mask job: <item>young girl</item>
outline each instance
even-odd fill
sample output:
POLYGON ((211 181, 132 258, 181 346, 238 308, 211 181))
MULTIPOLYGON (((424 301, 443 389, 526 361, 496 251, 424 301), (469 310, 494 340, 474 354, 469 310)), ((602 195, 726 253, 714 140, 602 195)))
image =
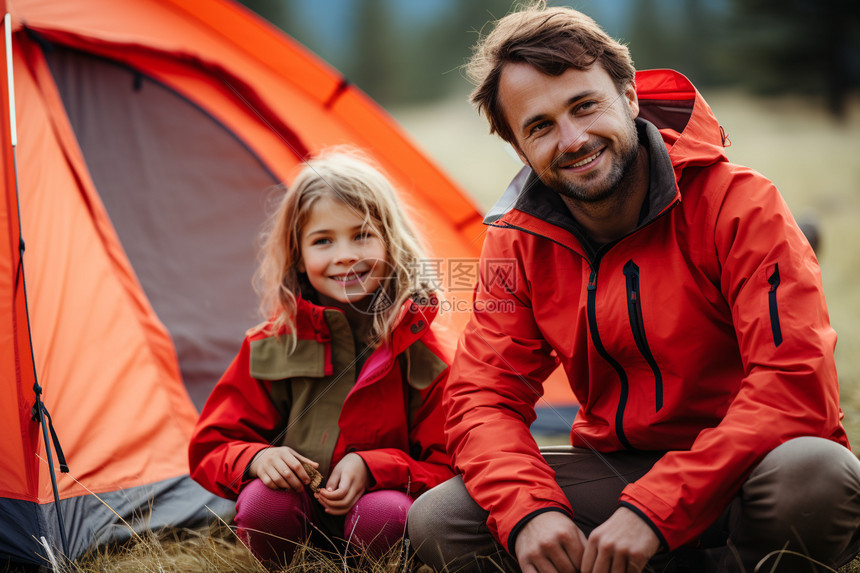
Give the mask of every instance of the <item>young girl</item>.
POLYGON ((387 179, 353 151, 334 149, 308 162, 289 187, 267 227, 261 264, 256 277, 267 322, 250 330, 238 354, 209 397, 190 443, 191 476, 214 494, 237 500, 235 521, 241 537, 259 558, 287 563, 296 547, 315 531, 363 545, 378 556, 403 536, 410 500, 453 475, 444 445, 441 395, 450 357, 430 327, 438 306, 434 294, 420 285, 416 272, 424 255, 387 179), (303 463, 323 474, 322 486, 316 489, 311 471, 303 463))

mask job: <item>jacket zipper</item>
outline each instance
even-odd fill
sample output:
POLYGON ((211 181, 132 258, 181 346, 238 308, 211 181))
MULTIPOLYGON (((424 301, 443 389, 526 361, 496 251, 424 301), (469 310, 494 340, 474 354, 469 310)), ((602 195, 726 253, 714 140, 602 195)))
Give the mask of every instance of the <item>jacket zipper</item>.
POLYGON ((615 425, 616 435, 623 446, 628 449, 635 449, 626 438, 623 425, 623 417, 629 392, 629 385, 627 375, 623 368, 607 351, 600 338, 596 322, 596 298, 598 259, 592 266, 591 272, 587 289, 587 311, 589 328, 594 346, 600 355, 611 365, 618 375, 620 383, 620 394, 618 408, 616 412, 615 425))
POLYGON ((661 410, 663 403, 663 383, 661 371, 651 351, 647 341, 642 312, 641 293, 639 285, 639 268, 631 258, 622 269, 626 279, 628 311, 630 324, 635 342, 641 354, 651 368, 655 381, 655 397, 656 411, 661 410))
MULTIPOLYGON (((619 376, 620 388, 619 404, 616 412, 615 425, 616 436, 624 447, 631 450, 636 450, 628 440, 624 431, 623 418, 629 394, 629 383, 626 373, 620 363, 611 356, 603 345, 599 335, 596 320, 596 298, 597 278, 599 263, 602 257, 602 251, 610 245, 604 245, 594 257, 593 262, 589 256, 582 257, 591 265, 591 271, 587 288, 587 313, 589 328, 594 346, 600 356, 610 364, 619 376)), ((505 222, 491 223, 497 227, 517 230, 549 240, 572 251, 577 254, 582 255, 566 245, 534 231, 505 222)), ((672 210, 679 201, 675 200, 654 218, 646 223, 643 227, 651 224, 664 216, 672 210)), ((636 230, 614 241, 612 245, 640 230, 636 230)), ((581 244, 585 244, 581 237, 574 233, 581 244)), ((662 404, 662 386, 660 392, 660 404, 662 404)))
POLYGON ((770 286, 768 294, 769 307, 771 327, 775 346, 779 347, 783 339, 780 325, 777 301, 777 289, 780 284, 780 278, 778 264, 775 264, 773 274, 767 279, 770 286))

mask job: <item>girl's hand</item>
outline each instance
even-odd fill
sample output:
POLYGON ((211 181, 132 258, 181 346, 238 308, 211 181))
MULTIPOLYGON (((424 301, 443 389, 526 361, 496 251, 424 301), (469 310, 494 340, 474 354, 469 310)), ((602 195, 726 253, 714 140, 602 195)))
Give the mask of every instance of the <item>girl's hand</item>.
POLYGON ((325 488, 320 490, 315 496, 327 513, 334 515, 343 515, 349 511, 364 493, 369 482, 369 472, 363 460, 358 454, 349 453, 340 461, 331 473, 325 488))
POLYGON ((310 483, 310 478, 302 466, 302 461, 316 468, 319 464, 301 455, 291 448, 284 446, 267 448, 259 452, 253 459, 248 468, 248 472, 251 477, 258 477, 269 489, 292 489, 297 492, 301 492, 306 484, 310 483))

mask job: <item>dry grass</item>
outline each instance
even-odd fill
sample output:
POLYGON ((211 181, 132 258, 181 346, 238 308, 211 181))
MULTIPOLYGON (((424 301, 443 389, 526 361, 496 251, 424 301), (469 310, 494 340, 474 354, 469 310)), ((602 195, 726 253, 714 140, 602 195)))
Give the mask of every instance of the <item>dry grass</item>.
MULTIPOLYGON (((302 573, 434 573, 430 568, 413 560, 403 546, 396 547, 388 554, 377 560, 364 554, 345 558, 337 553, 322 551, 310 545, 301 545, 289 566, 277 568, 268 568, 254 557, 237 538, 232 529, 223 524, 218 524, 207 530, 172 530, 159 533, 149 532, 123 545, 99 549, 73 563, 67 562, 60 565, 56 573, 302 573)), ((860 573, 860 560, 856 560, 834 573, 860 573)), ((13 569, 0 569, 1 573, 19 573, 13 569)), ((766 564, 761 568, 761 573, 771 571, 766 564)), ((774 563, 770 558, 767 565, 774 563)))
MULTIPOLYGON (((308 544, 300 544, 290 565, 279 568, 262 563, 239 541, 232 527, 220 522, 207 529, 186 529, 144 533, 126 543, 97 549, 73 562, 60 562, 57 573, 265 573, 399 573, 418 569, 403 546, 396 547, 379 559, 364 553, 350 552, 345 556, 333 551, 325 551, 308 544)), ((3 573, 18 573, 13 568, 3 573)))

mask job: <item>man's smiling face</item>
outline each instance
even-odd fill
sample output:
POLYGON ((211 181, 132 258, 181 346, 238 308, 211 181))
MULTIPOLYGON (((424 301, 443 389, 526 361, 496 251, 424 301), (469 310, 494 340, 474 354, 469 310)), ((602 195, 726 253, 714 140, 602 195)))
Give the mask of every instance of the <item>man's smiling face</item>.
POLYGON ((499 100, 506 119, 513 132, 518 153, 548 187, 573 200, 588 203, 599 202, 611 197, 636 157, 638 150, 638 140, 633 120, 638 113, 638 101, 632 84, 620 94, 608 73, 598 63, 585 71, 571 68, 558 76, 545 75, 527 63, 509 63, 503 68, 499 85, 499 100))

